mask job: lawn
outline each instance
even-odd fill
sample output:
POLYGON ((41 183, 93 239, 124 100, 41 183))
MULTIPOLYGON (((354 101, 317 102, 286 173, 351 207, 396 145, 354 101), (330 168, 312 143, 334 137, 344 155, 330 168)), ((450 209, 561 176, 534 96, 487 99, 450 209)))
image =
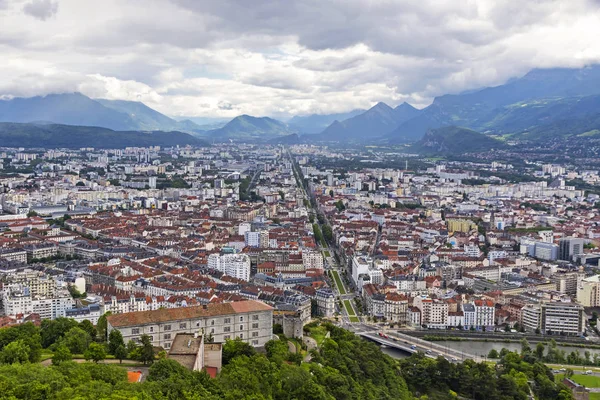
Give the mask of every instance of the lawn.
POLYGON ((596 388, 600 387, 600 377, 591 375, 581 375, 575 374, 577 375, 573 375, 571 379, 577 383, 585 386, 589 388, 596 388))
POLYGON ((589 400, 600 400, 600 393, 589 393, 589 400))
POLYGON ((327 257, 331 257, 331 255, 329 251, 325 250, 324 251, 324 256, 327 257))
POLYGON ((328 331, 327 330, 324 326, 319 325, 319 326, 314 327, 310 328, 310 337, 314 339, 317 343, 318 346, 320 346, 324 340, 326 335, 328 331))
POLYGON ((346 290, 345 290, 342 282, 337 271, 331 271, 332 273, 338 289, 338 291, 341 295, 345 295, 346 294, 346 290))
MULTIPOLYGON (((592 375, 575 374, 570 378, 575 382, 589 388, 600 388, 600 377, 592 375)), ((564 374, 557 374, 556 377, 556 381, 562 381, 564 374)))
POLYGON ((356 322, 356 323, 360 322, 359 318, 358 317, 357 318, 355 313, 349 300, 344 300, 344 306, 349 316, 350 322, 356 322))

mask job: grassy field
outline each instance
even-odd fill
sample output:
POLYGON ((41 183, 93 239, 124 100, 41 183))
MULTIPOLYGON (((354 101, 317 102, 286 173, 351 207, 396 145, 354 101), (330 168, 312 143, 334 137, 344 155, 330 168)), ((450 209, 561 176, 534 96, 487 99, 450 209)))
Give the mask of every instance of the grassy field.
POLYGON ((589 400, 600 400, 600 393, 590 393, 589 396, 589 400))
POLYGON ((324 327, 319 325, 310 329, 310 337, 311 337, 316 341, 318 346, 320 346, 324 340, 327 333, 327 329, 324 327))
POLYGON ((579 375, 575 374, 577 375, 573 375, 571 379, 577 383, 585 386, 589 388, 596 388, 600 387, 600 377, 591 375, 579 375))
POLYGON ((341 295, 345 295, 346 294, 346 290, 345 290, 342 282, 337 271, 331 271, 333 275, 338 291, 341 295))
MULTIPOLYGON (((592 375, 575 374, 570 378, 575 382, 589 388, 600 388, 600 377, 592 375)), ((557 374, 556 377, 556 381, 562 381, 565 374, 557 374)))
POLYGON ((323 251, 325 257, 331 257, 331 255, 329 251, 325 250, 324 249, 324 253, 323 251))
POLYGON ((344 300, 344 306, 349 316, 350 322, 356 322, 356 323, 360 322, 359 318, 358 317, 357 318, 355 313, 349 300, 344 300))

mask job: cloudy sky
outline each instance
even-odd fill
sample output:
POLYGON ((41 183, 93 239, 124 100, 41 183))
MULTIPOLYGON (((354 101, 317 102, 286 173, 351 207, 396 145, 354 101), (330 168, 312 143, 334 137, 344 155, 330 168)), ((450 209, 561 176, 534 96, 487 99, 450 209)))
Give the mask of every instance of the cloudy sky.
POLYGON ((420 107, 428 105, 434 96, 498 84, 537 67, 579 67, 600 61, 600 0, 418 0, 9 0, 0 0, 0 97, 19 97, 78 91, 95 98, 138 100, 171 116, 233 117, 242 113, 280 117, 317 113, 339 112, 368 107, 381 100, 393 106, 405 101, 420 107))

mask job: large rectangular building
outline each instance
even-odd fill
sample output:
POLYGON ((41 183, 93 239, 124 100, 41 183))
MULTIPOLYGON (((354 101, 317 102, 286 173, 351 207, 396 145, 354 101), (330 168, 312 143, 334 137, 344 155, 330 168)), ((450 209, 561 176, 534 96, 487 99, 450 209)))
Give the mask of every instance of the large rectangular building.
POLYGON ((107 318, 108 324, 108 332, 116 329, 120 331, 126 343, 130 340, 139 341, 143 334, 149 335, 154 346, 159 346, 169 350, 177 333, 202 333, 213 336, 215 343, 223 342, 229 339, 239 338, 256 347, 262 346, 272 338, 273 308, 259 301, 248 300, 238 302, 215 304, 210 304, 203 306, 153 310, 112 315, 107 318))

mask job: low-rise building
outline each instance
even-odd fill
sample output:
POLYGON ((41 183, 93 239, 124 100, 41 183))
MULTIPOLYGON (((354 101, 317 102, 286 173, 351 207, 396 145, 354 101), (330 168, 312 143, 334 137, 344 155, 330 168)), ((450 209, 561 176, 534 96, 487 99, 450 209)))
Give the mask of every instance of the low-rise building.
POLYGON ((116 329, 120 331, 125 341, 133 340, 139 342, 142 334, 150 335, 153 345, 169 349, 177 333, 192 333, 203 332, 208 335, 212 335, 215 342, 223 342, 228 339, 239 338, 255 347, 261 347, 272 338, 273 308, 259 301, 247 300, 238 302, 216 304, 212 303, 204 306, 154 310, 113 315, 108 317, 108 332, 116 329))

